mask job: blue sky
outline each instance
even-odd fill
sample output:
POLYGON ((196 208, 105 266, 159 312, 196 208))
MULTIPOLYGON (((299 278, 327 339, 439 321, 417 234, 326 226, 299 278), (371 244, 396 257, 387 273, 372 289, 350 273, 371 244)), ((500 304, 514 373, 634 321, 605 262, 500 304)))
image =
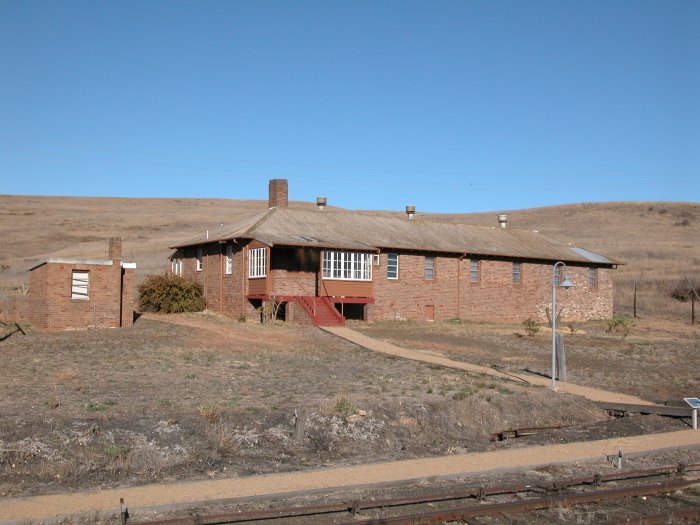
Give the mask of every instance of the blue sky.
POLYGON ((289 178, 291 200, 312 200, 324 194, 334 206, 369 209, 401 209, 410 202, 423 211, 465 212, 523 208, 575 202, 657 200, 700 202, 700 2, 694 1, 345 1, 63 1, 1 0, 0 5, 0 47, 2 51, 0 91, 0 194, 178 197, 266 198, 269 178, 289 178))

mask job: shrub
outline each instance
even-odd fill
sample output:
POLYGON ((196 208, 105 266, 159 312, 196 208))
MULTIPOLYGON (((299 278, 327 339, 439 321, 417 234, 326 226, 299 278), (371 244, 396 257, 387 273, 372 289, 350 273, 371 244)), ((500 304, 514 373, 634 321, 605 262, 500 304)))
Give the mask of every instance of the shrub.
POLYGON ((340 397, 337 402, 335 408, 336 411, 342 413, 350 413, 354 411, 354 406, 350 400, 344 397, 340 397))
POLYGON ((171 313, 194 312, 201 311, 206 307, 202 287, 199 283, 178 276, 164 275, 151 275, 139 287, 139 307, 141 311, 171 313))
POLYGON ((540 328, 536 321, 530 317, 525 320, 522 323, 524 329, 528 335, 532 336, 539 332, 540 328))
POLYGON ((610 333, 615 332, 620 334, 623 340, 630 332, 632 328, 635 324, 634 320, 628 316, 623 315, 619 314, 614 314, 612 318, 607 321, 607 332, 610 333))

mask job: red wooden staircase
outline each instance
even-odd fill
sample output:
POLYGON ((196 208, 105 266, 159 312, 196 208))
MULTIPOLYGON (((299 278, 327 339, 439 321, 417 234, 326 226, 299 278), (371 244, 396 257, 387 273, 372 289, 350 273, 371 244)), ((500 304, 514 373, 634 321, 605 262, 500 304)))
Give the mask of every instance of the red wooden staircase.
POLYGON ((301 296, 295 296, 294 299, 298 302, 311 318, 314 326, 345 326, 345 320, 335 307, 329 298, 325 297, 301 296))

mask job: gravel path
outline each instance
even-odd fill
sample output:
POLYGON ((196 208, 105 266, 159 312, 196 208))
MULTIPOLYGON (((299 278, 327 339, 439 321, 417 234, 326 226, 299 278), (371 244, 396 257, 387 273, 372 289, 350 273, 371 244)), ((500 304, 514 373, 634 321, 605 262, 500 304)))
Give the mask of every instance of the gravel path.
POLYGON ((278 494, 277 495, 337 487, 353 487, 400 482, 430 478, 447 478, 468 473, 479 474, 531 469, 546 465, 602 460, 622 449, 626 455, 679 448, 700 447, 700 432, 692 430, 676 432, 534 447, 373 464, 323 470, 317 470, 228 479, 151 485, 67 494, 61 494, 21 498, 0 498, 0 524, 5 525, 25 524, 31 519, 48 523, 57 521, 62 517, 88 513, 92 516, 113 514, 118 509, 119 498, 123 498, 135 519, 146 514, 147 508, 162 508, 170 505, 278 494))
MULTIPOLYGON (((453 360, 435 352, 408 349, 402 348, 386 342, 375 339, 345 327, 321 327, 324 331, 370 350, 402 358, 434 364, 457 369, 480 373, 513 381, 521 381, 531 384, 546 387, 551 387, 551 379, 529 374, 522 374, 504 373, 492 368, 453 360)), ((557 382, 558 391, 578 395, 597 402, 603 402, 648 405, 654 405, 654 403, 634 396, 587 387, 566 382, 557 382)))

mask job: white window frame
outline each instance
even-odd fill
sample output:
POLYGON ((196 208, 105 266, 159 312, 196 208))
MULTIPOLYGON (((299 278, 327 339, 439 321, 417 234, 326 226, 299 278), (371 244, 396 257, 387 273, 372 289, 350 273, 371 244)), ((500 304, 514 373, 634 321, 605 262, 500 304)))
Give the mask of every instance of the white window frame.
POLYGON ((512 283, 515 285, 522 285, 522 262, 513 262, 512 273, 512 283))
POLYGON ((201 272, 203 268, 203 250, 201 246, 197 246, 199 247, 196 247, 196 253, 195 268, 197 272, 201 272))
POLYGON ((181 257, 177 257, 172 259, 171 266, 172 274, 178 276, 182 276, 182 259, 181 257))
POLYGON ((555 267, 554 276, 554 285, 555 287, 559 287, 561 282, 562 282, 562 266, 557 266, 555 267))
POLYGON ((479 259, 470 259, 470 282, 476 283, 480 281, 481 265, 479 259))
POLYGON ((435 256, 425 256, 424 265, 424 280, 434 280, 435 274, 435 256))
POLYGON ((225 274, 230 276, 233 272, 233 244, 226 244, 225 265, 225 274))
POLYGON ((260 248, 253 248, 249 250, 249 267, 248 278, 263 278, 267 276, 266 269, 267 271, 267 257, 266 255, 267 251, 265 247, 260 248))
POLYGON ((372 281, 372 268, 373 254, 362 252, 350 252, 323 250, 322 273, 325 280, 372 281))
POLYGON ((71 299, 78 300, 89 300, 90 276, 90 272, 86 270, 72 270, 71 291, 71 299))
POLYGON ((399 255, 396 253, 387 253, 387 279, 396 280, 399 278, 399 255))
POLYGON ((590 267, 589 269, 588 276, 588 285, 590 289, 594 290, 598 288, 598 269, 594 267, 590 267))

